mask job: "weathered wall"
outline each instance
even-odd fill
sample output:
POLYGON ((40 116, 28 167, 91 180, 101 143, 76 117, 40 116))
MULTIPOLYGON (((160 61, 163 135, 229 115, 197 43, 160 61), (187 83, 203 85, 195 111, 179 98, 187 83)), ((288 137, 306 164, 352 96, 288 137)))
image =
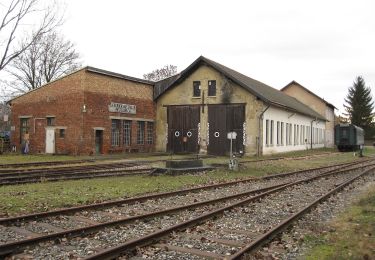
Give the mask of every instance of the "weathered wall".
MULTIPOLYGON (((155 117, 155 109, 153 99, 152 86, 119 78, 90 72, 84 69, 53 82, 13 100, 12 105, 12 121, 15 129, 12 133, 12 142, 20 150, 20 117, 29 117, 30 147, 30 153, 44 153, 46 149, 46 138, 47 116, 54 117, 54 124, 47 127, 55 129, 55 153, 72 154, 93 154, 95 150, 95 129, 103 129, 103 153, 129 151, 152 151, 154 144, 136 145, 137 121, 153 122, 155 117), (117 147, 111 147, 111 119, 132 120, 132 144, 128 147, 121 146, 117 147), (136 105, 136 114, 114 113, 109 111, 108 107, 111 102, 125 104, 136 105), (60 129, 66 129, 64 138, 59 136, 60 129)), ((145 130, 145 138, 147 133, 145 130)))
POLYGON ((155 108, 153 100, 153 93, 151 85, 144 84, 113 77, 98 74, 87 71, 84 83, 84 102, 87 111, 84 115, 84 125, 85 153, 94 153, 95 133, 94 128, 103 128, 103 153, 129 151, 152 151, 154 145, 149 145, 145 143, 144 145, 137 145, 136 141, 137 121, 144 121, 153 122, 155 117, 155 108), (131 146, 127 147, 121 145, 118 147, 111 147, 111 119, 132 120, 132 137, 131 146), (136 114, 120 113, 109 112, 108 106, 112 102, 132 105, 136 105, 136 114))
POLYGON ((297 84, 291 84, 286 88, 281 91, 297 99, 307 105, 313 109, 328 120, 325 127, 326 129, 326 134, 325 147, 334 147, 334 109, 328 106, 324 101, 302 88, 297 84))
MULTIPOLYGON (((256 147, 258 132, 258 116, 264 108, 263 103, 247 91, 227 79, 221 74, 209 66, 202 65, 196 70, 181 83, 166 92, 157 100, 156 109, 156 131, 157 135, 155 147, 157 151, 166 151, 167 144, 167 140, 166 136, 167 132, 167 105, 214 104, 223 104, 223 97, 231 103, 246 103, 245 109, 246 127, 246 139, 245 152, 250 155, 256 154, 256 147), (216 97, 207 97, 208 89, 208 80, 216 80, 216 97), (193 97, 193 81, 201 81, 201 97, 193 97)), ((208 112, 207 105, 200 111, 201 135, 201 152, 204 153, 208 150, 206 141, 207 133, 208 112)))
POLYGON ((80 141, 81 132, 80 123, 82 119, 83 90, 82 83, 85 72, 81 70, 77 72, 50 83, 15 99, 11 101, 12 117, 12 124, 13 128, 11 141, 19 150, 21 146, 20 141, 20 117, 27 117, 29 122, 30 146, 30 152, 35 153, 45 153, 45 134, 47 123, 47 116, 55 117, 55 121, 54 125, 57 133, 59 127, 68 127, 65 138, 60 138, 56 135, 56 151, 60 153, 79 153, 79 146, 75 145, 80 141))

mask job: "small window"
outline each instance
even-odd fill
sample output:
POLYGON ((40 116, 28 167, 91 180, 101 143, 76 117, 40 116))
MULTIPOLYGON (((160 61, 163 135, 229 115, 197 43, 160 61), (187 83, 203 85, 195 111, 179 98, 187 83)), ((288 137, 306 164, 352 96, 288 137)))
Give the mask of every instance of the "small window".
POLYGON ((54 126, 55 124, 55 118, 53 117, 47 117, 47 126, 54 126))
POLYGON ((65 129, 59 129, 59 137, 61 138, 65 138, 65 129))
POLYGON ((216 96, 216 80, 209 80, 208 83, 208 96, 216 96))
POLYGON ((200 85, 200 81, 194 81, 193 84, 193 97, 200 97, 201 95, 200 85))

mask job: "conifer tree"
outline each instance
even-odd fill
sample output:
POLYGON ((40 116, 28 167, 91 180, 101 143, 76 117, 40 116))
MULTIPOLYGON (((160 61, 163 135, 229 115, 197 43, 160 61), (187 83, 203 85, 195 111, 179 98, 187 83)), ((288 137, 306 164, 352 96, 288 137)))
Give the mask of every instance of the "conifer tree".
POLYGON ((344 107, 346 111, 346 116, 348 116, 350 122, 353 124, 363 128, 365 131, 365 136, 372 137, 374 129, 373 117, 374 115, 373 111, 374 107, 374 103, 372 99, 371 89, 365 85, 364 79, 360 76, 358 76, 353 83, 353 86, 349 87, 347 97, 346 95, 344 107))

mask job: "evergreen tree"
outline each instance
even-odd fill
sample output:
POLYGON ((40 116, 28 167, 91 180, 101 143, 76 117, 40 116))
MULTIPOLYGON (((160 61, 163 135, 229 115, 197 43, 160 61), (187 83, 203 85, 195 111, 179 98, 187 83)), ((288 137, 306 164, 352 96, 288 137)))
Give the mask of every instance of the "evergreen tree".
POLYGON ((346 95, 344 107, 347 113, 344 115, 348 116, 350 122, 353 124, 363 128, 365 132, 366 137, 372 137, 374 129, 373 116, 374 103, 372 100, 371 89, 368 87, 366 87, 364 79, 359 75, 353 83, 353 86, 349 87, 347 97, 346 95))

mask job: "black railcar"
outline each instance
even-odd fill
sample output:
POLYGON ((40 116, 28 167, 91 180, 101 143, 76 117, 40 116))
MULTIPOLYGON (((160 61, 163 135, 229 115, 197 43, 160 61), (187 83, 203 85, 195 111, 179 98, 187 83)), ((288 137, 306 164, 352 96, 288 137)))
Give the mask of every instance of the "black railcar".
POLYGON ((337 147, 339 151, 352 151, 359 150, 364 144, 364 130, 361 128, 352 124, 339 124, 335 126, 335 144, 337 147))

